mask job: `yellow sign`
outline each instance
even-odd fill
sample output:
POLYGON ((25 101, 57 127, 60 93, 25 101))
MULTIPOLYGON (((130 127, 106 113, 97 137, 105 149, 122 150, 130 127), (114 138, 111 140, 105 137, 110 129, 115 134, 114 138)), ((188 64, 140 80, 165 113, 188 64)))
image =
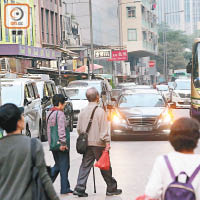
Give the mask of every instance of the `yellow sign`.
POLYGON ((77 60, 73 60, 73 71, 76 71, 77 67, 77 60))

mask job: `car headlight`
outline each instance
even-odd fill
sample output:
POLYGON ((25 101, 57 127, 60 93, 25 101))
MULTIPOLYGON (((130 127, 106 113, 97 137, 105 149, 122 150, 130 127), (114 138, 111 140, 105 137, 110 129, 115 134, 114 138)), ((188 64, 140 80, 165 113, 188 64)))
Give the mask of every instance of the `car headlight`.
POLYGON ((113 123, 118 124, 123 123, 121 124, 126 124, 126 120, 122 118, 120 114, 119 113, 115 111, 112 115, 112 119, 111 117, 113 123))
POLYGON ((167 109, 168 110, 165 110, 162 114, 160 119, 159 122, 168 124, 172 124, 174 120, 174 117, 171 110, 167 109))

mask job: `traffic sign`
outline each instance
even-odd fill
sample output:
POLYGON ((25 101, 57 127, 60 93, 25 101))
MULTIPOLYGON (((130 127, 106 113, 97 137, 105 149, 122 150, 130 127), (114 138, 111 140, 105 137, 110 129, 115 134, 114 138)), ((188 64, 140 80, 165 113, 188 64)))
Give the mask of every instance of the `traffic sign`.
POLYGON ((107 59, 111 58, 111 49, 96 49, 98 50, 94 50, 94 58, 97 59, 107 59))
POLYGON ((149 67, 155 67, 155 60, 150 60, 149 63, 149 67))

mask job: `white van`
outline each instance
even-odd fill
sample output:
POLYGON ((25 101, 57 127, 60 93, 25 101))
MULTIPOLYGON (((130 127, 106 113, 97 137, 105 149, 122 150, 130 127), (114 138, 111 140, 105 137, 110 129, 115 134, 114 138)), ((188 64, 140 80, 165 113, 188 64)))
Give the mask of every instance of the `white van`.
POLYGON ((2 104, 8 103, 12 103, 18 106, 19 107, 23 107, 24 109, 25 125, 25 134, 28 136, 33 137, 37 137, 41 138, 41 132, 42 134, 41 127, 42 113, 40 97, 37 89, 36 84, 33 80, 22 78, 17 78, 15 79, 1 79, 1 90, 2 104))

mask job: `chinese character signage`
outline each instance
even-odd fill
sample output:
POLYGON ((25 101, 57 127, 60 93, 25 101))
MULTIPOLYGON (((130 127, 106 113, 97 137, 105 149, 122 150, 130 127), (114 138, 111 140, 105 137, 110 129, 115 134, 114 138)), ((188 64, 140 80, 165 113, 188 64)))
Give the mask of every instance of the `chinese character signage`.
POLYGON ((128 60, 128 55, 127 50, 119 50, 115 51, 112 51, 112 58, 108 60, 111 61, 124 61, 128 60))
POLYGON ((5 15, 4 20, 4 24, 6 28, 11 29, 28 29, 30 25, 30 8, 28 4, 6 4, 4 8, 4 13, 5 15))
POLYGON ((97 49, 99 50, 94 50, 94 58, 97 59, 110 59, 111 57, 111 50, 109 49, 105 50, 107 49, 97 49))

